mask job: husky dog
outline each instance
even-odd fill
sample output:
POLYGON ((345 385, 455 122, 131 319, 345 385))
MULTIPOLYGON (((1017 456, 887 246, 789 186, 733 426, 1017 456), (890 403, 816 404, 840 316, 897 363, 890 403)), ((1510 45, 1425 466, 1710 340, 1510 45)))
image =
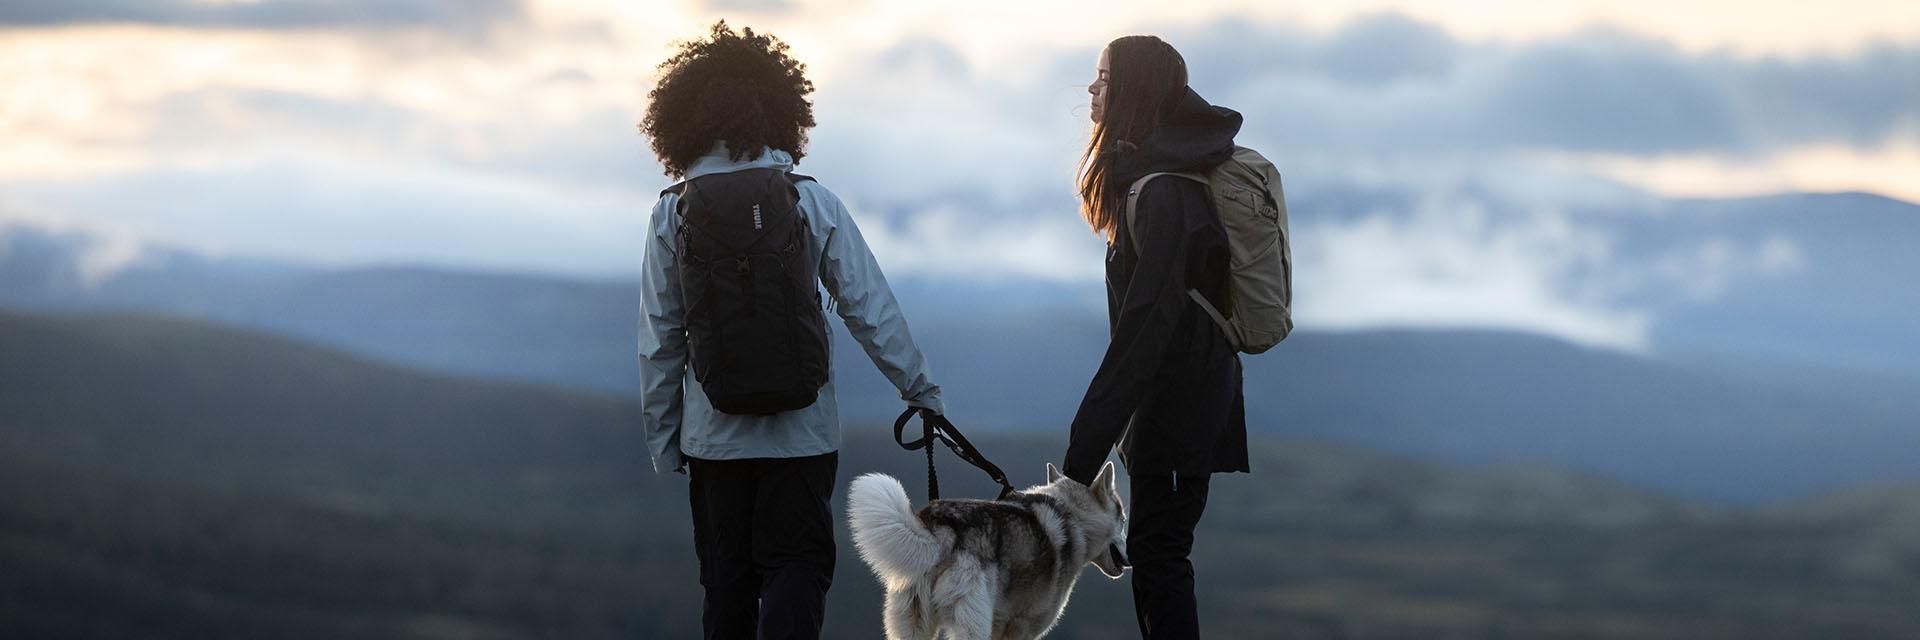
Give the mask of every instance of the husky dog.
POLYGON ((888 640, 930 640, 943 631, 956 640, 1027 640, 1039 638, 1052 628, 1062 613, 1082 567, 1090 562, 1111 579, 1119 579, 1125 568, 1126 514, 1115 485, 1115 468, 1109 461, 1089 487, 1062 476, 1050 463, 1046 468, 1048 483, 1014 493, 1002 500, 936 500, 915 513, 901 484, 889 475, 869 474, 857 478, 849 488, 848 507, 852 536, 861 556, 883 583, 886 590, 884 622, 888 640))

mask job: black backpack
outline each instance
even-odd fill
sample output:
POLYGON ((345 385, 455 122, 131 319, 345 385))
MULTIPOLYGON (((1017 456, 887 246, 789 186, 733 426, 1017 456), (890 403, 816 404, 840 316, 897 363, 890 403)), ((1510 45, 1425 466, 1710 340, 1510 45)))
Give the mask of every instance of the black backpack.
POLYGON ((716 409, 729 414, 770 414, 812 406, 829 375, 829 345, 808 225, 798 206, 797 182, 811 178, 776 169, 751 169, 703 176, 676 185, 667 191, 679 194, 678 263, 693 374, 716 409))

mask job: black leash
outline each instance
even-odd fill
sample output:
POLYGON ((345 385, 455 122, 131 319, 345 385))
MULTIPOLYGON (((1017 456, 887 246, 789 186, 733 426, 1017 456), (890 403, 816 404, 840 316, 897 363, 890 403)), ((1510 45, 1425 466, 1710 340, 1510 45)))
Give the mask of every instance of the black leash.
POLYGON ((906 450, 925 449, 927 457, 929 501, 940 499, 932 442, 936 440, 944 444, 958 457, 983 471, 1003 488, 998 499, 1005 499, 1015 491, 1002 470, 984 457, 951 421, 942 416, 917 407, 910 407, 895 420, 894 431, 896 442, 906 450), (903 435, 905 426, 915 414, 920 414, 923 427, 923 438, 907 443, 903 435))

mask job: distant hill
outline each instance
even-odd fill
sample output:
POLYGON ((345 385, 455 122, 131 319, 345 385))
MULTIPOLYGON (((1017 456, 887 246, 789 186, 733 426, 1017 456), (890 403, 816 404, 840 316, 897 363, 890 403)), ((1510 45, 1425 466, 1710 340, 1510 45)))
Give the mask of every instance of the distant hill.
MULTIPOLYGON (((1901 371, 1920 303, 1898 278, 1908 239, 1920 237, 1920 207, 1874 196, 1837 194, 1666 203, 1672 210, 1624 212, 1608 218, 1625 240, 1618 250, 1651 261, 1679 238, 1725 237, 1748 246, 1776 236, 1793 238, 1807 265, 1784 280, 1732 284, 1716 304, 1664 309, 1656 340, 1698 349, 1640 355, 1591 350, 1533 335, 1487 331, 1301 332, 1270 354, 1246 359, 1249 416, 1269 434, 1341 441, 1439 461, 1555 464, 1567 466, 1676 494, 1742 504, 1805 495, 1862 482, 1920 476, 1906 452, 1920 450, 1920 374, 1901 371), (1885 355, 1889 361, 1854 358, 1860 352, 1885 355)), ((213 259, 153 248, 132 267, 90 282, 85 267, 99 239, 18 229, 0 232, 0 304, 26 310, 133 311, 203 319, 297 338, 416 368, 634 397, 638 379, 633 354, 639 314, 635 283, 407 268, 327 270, 213 259)), ((1105 345, 1106 320, 1071 287, 1026 282, 958 284, 902 279, 894 282, 956 417, 976 429, 1051 432, 1068 424, 1105 345)), ((841 329, 835 351, 843 418, 858 423, 891 419, 901 402, 841 329)))
MULTIPOLYGON (((0 314, 0 567, 0 637, 335 638, 689 637, 696 634, 698 604, 682 480, 648 471, 631 403, 614 397, 422 373, 256 333, 157 317, 0 314)), ((1710 508, 1547 467, 1455 468, 1299 439, 1261 439, 1252 476, 1218 476, 1196 558, 1208 631, 1221 637, 1380 638, 1697 638, 1914 637, 1920 626, 1908 609, 1920 592, 1920 550, 1909 542, 1920 490, 1892 484, 1753 510, 1710 508)), ((842 535, 841 560, 829 612, 830 637, 878 637, 877 590, 842 535)), ((1077 594, 1057 638, 1107 638, 1131 632, 1126 586, 1089 575, 1077 594)), ((843 452, 841 486, 853 473, 880 469, 900 477, 918 494, 919 456, 898 450, 874 427, 853 427, 843 452)), ((980 445, 1020 481, 1032 482, 1062 445, 1055 435, 982 434, 980 445)), ((989 495, 990 484, 944 455, 942 480, 949 495, 989 495)))
POLYGON ((546 277, 417 269, 328 270, 288 264, 212 259, 173 249, 148 247, 126 268, 89 276, 98 255, 113 253, 114 240, 81 232, 56 233, 26 226, 0 227, 0 307, 39 311, 111 311, 157 313, 221 322, 340 347, 395 362, 457 373, 616 392, 630 392, 638 384, 634 352, 638 318, 638 283, 589 282, 546 277))

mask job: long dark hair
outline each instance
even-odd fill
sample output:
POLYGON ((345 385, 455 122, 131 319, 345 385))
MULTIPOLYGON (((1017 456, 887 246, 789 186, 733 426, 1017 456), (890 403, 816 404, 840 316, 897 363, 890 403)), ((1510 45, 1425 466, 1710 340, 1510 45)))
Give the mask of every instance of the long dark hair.
POLYGON ((771 35, 744 28, 737 34, 722 20, 713 25, 707 38, 681 43, 676 53, 660 64, 660 80, 649 94, 650 101, 639 130, 647 137, 667 174, 676 179, 684 176, 694 162, 709 151, 716 142, 726 141, 731 160, 746 160, 764 147, 788 152, 796 161, 803 159, 808 130, 816 124, 807 96, 815 89, 805 75, 805 65, 788 56, 788 45, 771 35))
POLYGON ((1107 46, 1109 73, 1102 119, 1096 123, 1081 159, 1078 184, 1083 216, 1095 232, 1111 240, 1123 214, 1126 184, 1113 184, 1111 179, 1115 161, 1135 149, 1146 136, 1162 124, 1168 103, 1187 85, 1188 77, 1183 57, 1168 43, 1150 34, 1120 37, 1107 46))

